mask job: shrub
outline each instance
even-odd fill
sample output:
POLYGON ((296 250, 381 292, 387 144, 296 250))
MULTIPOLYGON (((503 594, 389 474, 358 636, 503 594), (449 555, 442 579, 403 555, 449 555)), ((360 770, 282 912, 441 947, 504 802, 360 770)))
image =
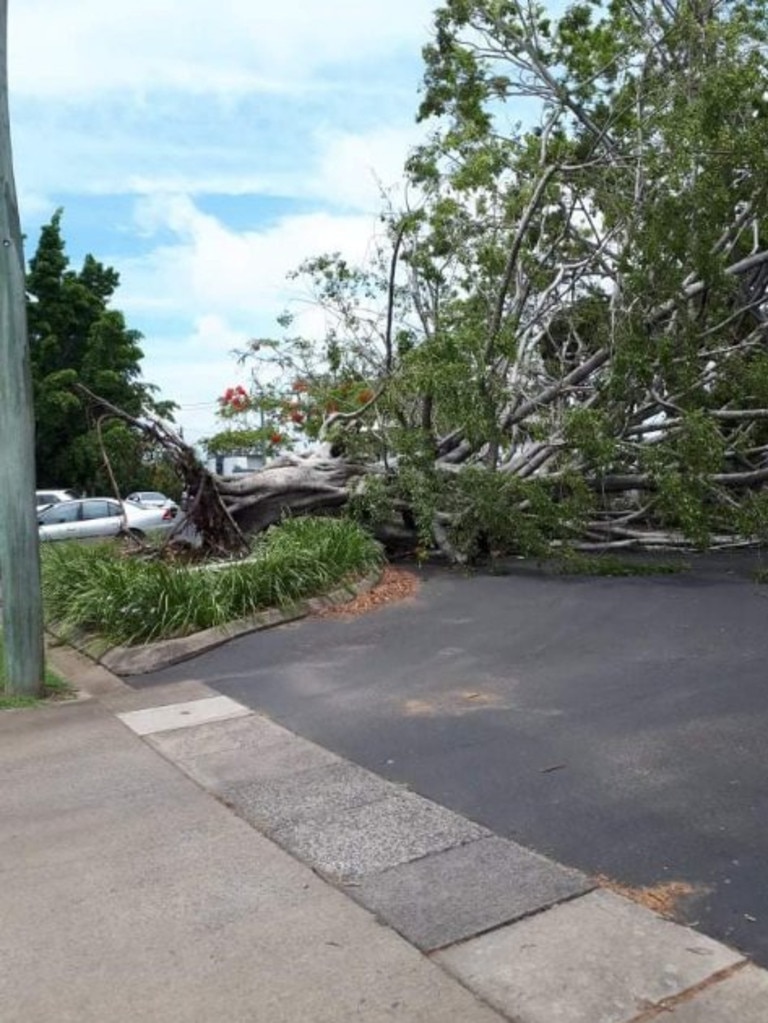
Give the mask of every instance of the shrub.
POLYGON ((343 581, 371 570, 383 560, 380 546, 357 524, 346 519, 300 518, 285 521, 256 540, 249 559, 233 563, 188 567, 128 556, 112 543, 96 545, 50 544, 43 549, 43 591, 47 618, 66 630, 79 628, 99 633, 112 643, 137 643, 184 635, 231 621, 270 607, 280 607, 322 592, 343 581))

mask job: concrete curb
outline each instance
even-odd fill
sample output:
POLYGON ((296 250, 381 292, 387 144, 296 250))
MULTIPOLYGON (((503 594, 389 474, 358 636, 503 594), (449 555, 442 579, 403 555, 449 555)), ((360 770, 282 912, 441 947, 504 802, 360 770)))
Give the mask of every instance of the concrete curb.
POLYGON ((327 608, 339 606, 372 589, 381 580, 382 570, 378 569, 357 581, 338 587, 327 594, 297 602, 289 607, 269 609, 219 627, 210 628, 187 636, 134 646, 117 645, 110 647, 103 637, 81 631, 68 632, 53 623, 48 626, 48 631, 56 640, 73 648, 117 675, 132 676, 144 674, 185 661, 243 635, 299 620, 327 608))

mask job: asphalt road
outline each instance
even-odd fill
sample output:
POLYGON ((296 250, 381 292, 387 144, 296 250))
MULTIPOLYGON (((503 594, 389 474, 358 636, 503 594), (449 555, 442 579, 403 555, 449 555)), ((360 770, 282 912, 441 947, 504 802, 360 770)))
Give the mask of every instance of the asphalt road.
POLYGON ((683 881, 691 893, 677 904, 678 917, 768 963, 768 587, 753 584, 746 575, 706 561, 689 575, 620 579, 557 578, 528 574, 501 577, 430 571, 416 599, 354 619, 314 619, 242 638, 186 664, 129 682, 141 686, 196 677, 344 756, 562 862, 636 887, 683 881))

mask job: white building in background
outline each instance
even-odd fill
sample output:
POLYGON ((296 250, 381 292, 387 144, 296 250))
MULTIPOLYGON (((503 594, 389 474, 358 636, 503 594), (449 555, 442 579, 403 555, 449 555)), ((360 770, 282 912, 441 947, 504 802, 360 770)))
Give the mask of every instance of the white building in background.
POLYGON ((213 457, 207 459, 206 464, 207 469, 220 475, 233 475, 239 473, 245 473, 257 470, 265 465, 265 458, 260 454, 254 453, 240 455, 213 457))

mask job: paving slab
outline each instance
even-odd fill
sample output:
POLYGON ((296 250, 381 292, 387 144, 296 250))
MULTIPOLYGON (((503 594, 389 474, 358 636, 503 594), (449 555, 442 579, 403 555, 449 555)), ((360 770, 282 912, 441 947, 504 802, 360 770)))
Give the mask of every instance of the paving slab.
POLYGON ((0 714, 0 921, 0 1015, 4 1023, 131 1023, 141 1020, 163 1023, 297 1023, 502 1023, 497 1014, 359 906, 321 880, 208 795, 93 702, 0 714))
POLYGON ((268 833, 291 822, 317 821, 320 826, 328 819, 344 811, 398 795, 403 789, 349 762, 340 761, 319 768, 270 779, 263 779, 221 789, 219 795, 245 820, 268 833))
MULTIPOLYGON (((184 680, 178 682, 140 690, 136 690, 123 683, 112 691, 103 695, 99 695, 100 703, 115 713, 124 712, 209 698, 221 695, 214 690, 202 683, 195 680, 184 680)), ((106 669, 99 669, 107 675, 106 669)))
POLYGON ((211 721, 233 718, 253 714, 251 710, 229 697, 218 695, 213 697, 132 711, 117 714, 118 718, 135 733, 142 736, 161 731, 191 727, 211 721))
POLYGON ((768 972, 751 965, 737 971, 731 976, 714 984, 666 1012, 660 1018, 665 1023, 765 1023, 768 1019, 768 972))
POLYGON ((519 1023, 628 1023, 659 1003, 684 992, 717 973, 742 961, 740 954, 688 928, 667 921, 648 910, 610 892, 600 890, 436 954, 434 958, 486 1001, 519 1023))
POLYGON ((342 759, 327 750, 254 716, 181 731, 159 733, 147 737, 150 743, 200 784, 223 797, 234 786, 280 778, 305 771, 342 763, 342 759), (195 748, 209 751, 195 756, 195 748), (218 751, 213 748, 218 743, 223 747, 218 751), (251 723, 252 727, 234 728, 251 723))
POLYGON ((315 821, 300 822, 283 826, 272 834, 276 841, 329 877, 345 881, 354 881, 366 875, 490 835, 486 829, 429 801, 408 793, 352 809, 328 818, 320 825, 315 821))
POLYGON ((516 844, 497 837, 491 837, 428 856, 364 878, 359 888, 349 890, 351 895, 424 951, 435 950, 528 915, 589 890, 595 886, 584 874, 561 866, 516 844))
MULTIPOLYGON (((195 728, 152 734, 146 737, 149 744, 159 749, 171 760, 184 759, 222 752, 245 750, 249 752, 253 749, 279 744, 296 737, 291 732, 263 716, 254 713, 249 716, 220 720, 199 725, 195 728)), ((139 694, 148 690, 138 690, 139 694)))

